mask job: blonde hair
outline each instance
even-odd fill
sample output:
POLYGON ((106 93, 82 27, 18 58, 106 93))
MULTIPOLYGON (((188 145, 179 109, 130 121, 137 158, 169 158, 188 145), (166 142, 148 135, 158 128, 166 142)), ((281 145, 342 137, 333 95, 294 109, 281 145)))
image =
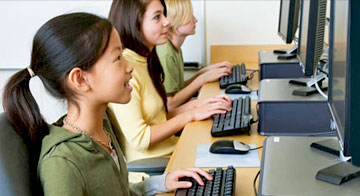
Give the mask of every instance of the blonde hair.
POLYGON ((192 20, 193 14, 193 8, 190 0, 165 0, 165 2, 167 10, 167 19, 172 23, 169 27, 169 33, 170 37, 173 34, 178 34, 177 28, 182 25, 186 24, 192 20))

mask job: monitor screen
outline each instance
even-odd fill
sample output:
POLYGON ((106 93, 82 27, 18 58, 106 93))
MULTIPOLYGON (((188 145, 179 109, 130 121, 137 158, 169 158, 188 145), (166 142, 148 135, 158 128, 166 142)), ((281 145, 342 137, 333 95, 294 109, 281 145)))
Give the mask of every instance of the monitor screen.
POLYGON ((331 38, 330 53, 329 88, 329 105, 334 123, 334 129, 337 131, 340 142, 343 148, 344 155, 350 156, 350 151, 349 124, 346 122, 349 117, 349 107, 349 99, 350 93, 348 92, 349 78, 348 74, 349 57, 348 52, 349 43, 348 45, 349 36, 348 38, 349 26, 349 1, 333 1, 331 16, 331 25, 330 40, 331 38))
POLYGON ((313 75, 315 71, 322 53, 324 41, 325 20, 326 16, 326 0, 310 1, 312 0, 302 0, 301 5, 300 30, 299 37, 298 58, 303 69, 305 76, 309 76, 313 75))
POLYGON ((280 3, 279 23, 278 30, 278 35, 287 43, 291 43, 294 39, 298 24, 298 20, 299 10, 300 0, 281 0, 280 3))

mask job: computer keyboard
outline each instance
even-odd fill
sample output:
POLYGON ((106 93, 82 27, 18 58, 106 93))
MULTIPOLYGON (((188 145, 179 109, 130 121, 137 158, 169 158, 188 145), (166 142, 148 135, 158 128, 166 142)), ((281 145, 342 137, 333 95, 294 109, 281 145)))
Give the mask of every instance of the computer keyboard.
POLYGON ((212 175, 213 179, 212 181, 207 181, 204 177, 202 178, 204 182, 204 186, 200 186, 193 178, 184 178, 181 180, 184 180, 192 182, 192 187, 191 187, 187 189, 178 189, 176 192, 176 196, 234 196, 235 192, 235 183, 236 171, 234 167, 232 166, 228 166, 227 169, 218 168, 215 170, 209 170, 210 175, 212 175))
POLYGON ((230 85, 233 84, 246 84, 247 82, 248 76, 247 78, 245 64, 240 64, 242 65, 234 65, 232 70, 232 74, 227 76, 222 76, 219 81, 220 87, 221 88, 225 88, 230 85))
POLYGON ((232 110, 224 114, 217 114, 213 115, 213 121, 214 119, 213 125, 211 130, 211 134, 213 137, 229 135, 233 135, 240 134, 246 132, 249 136, 250 126, 250 122, 252 118, 251 111, 251 100, 249 96, 244 97, 246 98, 241 98, 241 97, 233 100, 232 103, 232 110))

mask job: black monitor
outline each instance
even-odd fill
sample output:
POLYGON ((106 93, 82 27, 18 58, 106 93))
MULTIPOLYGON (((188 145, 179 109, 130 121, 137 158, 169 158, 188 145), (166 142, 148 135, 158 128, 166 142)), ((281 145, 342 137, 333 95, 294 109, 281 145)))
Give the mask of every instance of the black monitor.
POLYGON ((313 75, 318 65, 321 56, 323 52, 324 40, 324 35, 326 15, 326 8, 327 0, 301 0, 301 10, 300 21, 299 36, 298 53, 297 55, 304 72, 305 76, 309 76, 313 75))
POLYGON ((278 28, 278 35, 288 44, 293 43, 291 42, 295 39, 295 35, 298 25, 298 20, 300 5, 300 0, 281 0, 280 3, 279 23, 278 28))
POLYGON ((360 141, 360 90, 357 76, 360 72, 360 66, 358 58, 355 57, 360 51, 360 45, 358 37, 359 29, 360 25, 358 20, 359 14, 350 11, 353 9, 358 8, 360 4, 358 0, 332 0, 331 5, 330 31, 329 72, 329 90, 328 103, 331 114, 331 126, 337 133, 340 146, 340 155, 341 161, 337 164, 321 170, 317 174, 316 179, 323 180, 335 184, 340 184, 360 175, 360 141), (356 54, 353 59, 351 54, 356 54))

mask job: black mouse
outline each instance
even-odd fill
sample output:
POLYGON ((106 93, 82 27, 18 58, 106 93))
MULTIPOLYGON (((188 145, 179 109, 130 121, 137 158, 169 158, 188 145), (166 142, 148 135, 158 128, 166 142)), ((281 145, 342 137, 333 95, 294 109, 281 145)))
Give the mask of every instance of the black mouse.
POLYGON ((249 145, 239 141, 235 140, 223 139, 221 139, 216 141, 211 145, 210 150, 211 153, 222 154, 245 154, 249 152, 250 148, 250 146, 249 145))
POLYGON ((251 93, 251 89, 244 85, 238 84, 232 84, 227 87, 226 86, 225 93, 228 94, 249 94, 251 93))

